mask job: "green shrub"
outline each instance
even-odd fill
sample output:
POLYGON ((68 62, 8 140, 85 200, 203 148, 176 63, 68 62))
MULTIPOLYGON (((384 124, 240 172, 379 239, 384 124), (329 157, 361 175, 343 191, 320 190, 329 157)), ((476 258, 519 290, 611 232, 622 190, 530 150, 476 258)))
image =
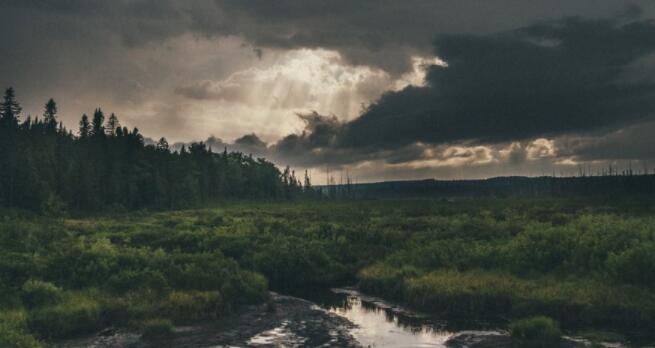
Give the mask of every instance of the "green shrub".
POLYGON ((168 282, 161 272, 147 269, 145 270, 124 270, 110 277, 107 282, 107 287, 114 292, 119 293, 124 293, 131 290, 142 289, 148 289, 157 292, 161 292, 168 288, 168 282))
MULTIPOLYGON (((34 257, 25 253, 7 252, 3 252, 0 248, 0 290, 4 288, 13 290, 17 295, 18 293, 17 288, 32 277, 34 273, 39 272, 41 265, 36 261, 34 257)), ((0 303, 7 303, 6 298, 0 299, 0 303)), ((2 231, 0 231, 0 239, 2 236, 2 231)))
POLYGON ((244 302, 252 302, 257 303, 268 299, 269 294, 268 289, 269 288, 267 279, 262 275, 258 273, 246 271, 242 273, 242 278, 244 282, 242 293, 242 298, 244 302))
POLYGON ((184 322, 202 319, 214 319, 219 317, 223 309, 223 301, 220 293, 215 291, 187 291, 189 292, 174 291, 161 300, 157 312, 160 316, 171 319, 176 322, 184 322))
POLYGON ((146 339, 152 339, 161 338, 170 335, 174 332, 174 327, 171 321, 166 319, 152 319, 143 322, 141 326, 142 330, 142 337, 146 339))
POLYGON ((607 264, 610 273, 618 280, 634 284, 646 286, 650 286, 655 284, 655 243, 643 243, 631 248, 627 249, 620 253, 613 253, 608 257, 607 264))
POLYGON ((91 332, 101 328, 102 326, 100 305, 95 301, 82 295, 73 295, 59 304, 46 306, 34 310, 29 313, 28 322, 29 328, 40 336, 46 338, 55 338, 68 337, 73 335, 91 332))
POLYGON ((15 348, 40 348, 44 346, 41 343, 23 329, 19 328, 8 323, 0 323, 0 347, 15 348))
POLYGON ((13 310, 11 311, 0 311, 0 347, 15 348, 40 348, 44 346, 41 343, 31 335, 27 331, 25 324, 26 318, 26 313, 22 310, 13 310))
POLYGON ((162 299, 155 294, 147 292, 129 292, 118 296, 114 294, 113 296, 103 296, 100 300, 103 319, 111 323, 117 323, 120 325, 127 324, 131 324, 136 321, 143 320, 155 316, 158 305, 162 299))
POLYGON ((541 273, 545 273, 560 269, 567 261, 571 260, 574 252, 573 243, 575 232, 562 227, 552 228, 547 228, 540 225, 535 226, 529 226, 522 232, 517 235, 507 246, 506 250, 509 268, 516 273, 526 273, 530 271, 541 273))
POLYGON ((541 316, 537 316, 515 321, 510 324, 510 333, 512 338, 518 343, 520 347, 541 347, 546 348, 558 346, 561 341, 562 333, 557 322, 550 318, 541 316))
POLYGON ((40 306, 57 304, 62 299, 62 290, 52 283, 39 280, 29 280, 22 285, 22 295, 21 297, 24 305, 29 308, 40 306))
POLYGON ((412 277, 405 280, 405 287, 404 300, 418 307, 437 312, 444 312, 450 315, 460 317, 492 317, 501 313, 509 313, 518 296, 522 296, 526 294, 525 284, 513 277, 505 275, 480 272, 464 272, 447 271, 445 272, 435 272, 416 277, 412 277))
POLYGON ((383 263, 377 263, 362 270, 358 273, 359 285, 362 290, 396 299, 402 299, 405 288, 405 279, 417 275, 418 271, 412 267, 395 268, 383 263))

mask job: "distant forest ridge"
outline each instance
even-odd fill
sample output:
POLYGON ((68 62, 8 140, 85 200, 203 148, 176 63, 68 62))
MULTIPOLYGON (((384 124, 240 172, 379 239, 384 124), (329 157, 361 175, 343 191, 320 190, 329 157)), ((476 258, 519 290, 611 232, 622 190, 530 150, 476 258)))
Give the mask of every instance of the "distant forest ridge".
POLYGON ((636 174, 629 170, 624 172, 594 176, 562 177, 547 176, 533 177, 513 176, 474 180, 437 180, 433 179, 401 181, 391 181, 372 183, 352 183, 316 186, 315 188, 327 196, 339 198, 392 199, 410 199, 484 197, 573 197, 577 196, 592 197, 608 197, 646 195, 655 195, 655 174, 640 173, 636 174))
POLYGON ((165 138, 161 138, 155 145, 146 145, 138 129, 122 127, 116 115, 112 114, 106 119, 102 109, 96 109, 91 117, 82 114, 77 131, 67 130, 57 118, 57 103, 51 99, 45 104, 42 118, 21 117, 22 110, 12 88, 7 88, 0 104, 0 207, 25 209, 47 213, 58 214, 69 209, 77 211, 113 210, 120 211, 147 208, 170 209, 197 206, 219 200, 232 198, 287 199, 302 195, 314 195, 308 176, 301 182, 289 168, 281 171, 271 162, 238 152, 213 153, 203 142, 193 143, 176 152, 171 151, 165 138))

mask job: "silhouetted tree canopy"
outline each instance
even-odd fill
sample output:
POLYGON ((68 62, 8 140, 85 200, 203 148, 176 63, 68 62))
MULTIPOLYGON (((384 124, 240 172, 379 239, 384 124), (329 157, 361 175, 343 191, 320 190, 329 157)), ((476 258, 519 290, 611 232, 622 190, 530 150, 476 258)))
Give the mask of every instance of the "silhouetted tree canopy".
POLYGON ((18 126, 19 119, 19 115, 22 110, 19 104, 16 100, 14 90, 10 86, 5 92, 3 99, 2 104, 0 104, 0 125, 4 128, 14 128, 18 126))
POLYGON ((92 135, 96 137, 100 137, 104 135, 104 114, 100 108, 99 108, 95 110, 92 121, 92 125, 91 129, 92 135))
POLYGON ((305 193, 300 182, 288 167, 283 174, 270 162, 237 152, 212 153, 203 142, 194 143, 178 152, 171 152, 166 138, 161 138, 157 144, 147 146, 138 129, 129 130, 121 126, 117 116, 112 113, 105 124, 104 112, 99 108, 95 110, 91 122, 85 113, 81 118, 77 137, 57 121, 57 103, 52 98, 46 103, 42 120, 27 118, 23 123, 19 122, 21 110, 13 89, 8 88, 0 105, 0 206, 46 211, 56 207, 87 211, 103 209, 126 210, 146 207, 161 208, 175 208, 192 206, 229 198, 250 198, 287 199, 305 193))
POLYGON ((91 133, 91 125, 89 121, 87 114, 83 114, 79 123, 79 130, 78 135, 79 133, 80 138, 87 138, 91 133))
POLYGON ((45 108, 43 116, 44 118, 44 123, 49 130, 53 130, 57 128, 58 123, 56 118, 57 110, 57 106, 55 101, 51 97, 45 105, 45 108))

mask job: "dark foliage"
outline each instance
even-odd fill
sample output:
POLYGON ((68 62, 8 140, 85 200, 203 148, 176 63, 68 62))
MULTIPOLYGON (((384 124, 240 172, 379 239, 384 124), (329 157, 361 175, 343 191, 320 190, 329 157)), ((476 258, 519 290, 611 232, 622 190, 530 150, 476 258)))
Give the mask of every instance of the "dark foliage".
POLYGON ((104 112, 99 108, 95 110, 91 121, 83 114, 77 136, 57 122, 57 104, 51 99, 46 103, 43 120, 27 118, 22 123, 19 118, 21 109, 12 89, 8 88, 0 107, 0 206, 59 214, 65 208, 88 211, 103 209, 118 210, 129 210, 147 207, 168 209, 198 205, 226 198, 290 198, 302 192, 301 183, 288 168, 283 174, 270 162, 237 152, 214 153, 203 143, 194 143, 178 152, 171 152, 165 139, 161 139, 156 145, 146 145, 137 128, 130 130, 120 125, 117 117, 112 113, 105 123, 104 112))

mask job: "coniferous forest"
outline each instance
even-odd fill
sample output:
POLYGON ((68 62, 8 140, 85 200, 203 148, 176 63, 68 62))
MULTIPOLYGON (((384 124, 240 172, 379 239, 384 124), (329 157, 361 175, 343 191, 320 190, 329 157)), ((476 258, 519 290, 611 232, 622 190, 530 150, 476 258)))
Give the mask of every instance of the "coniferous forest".
POLYGON ((104 209, 120 211, 147 207, 165 209, 194 206, 228 198, 264 198, 271 199, 288 198, 301 192, 301 185, 289 168, 282 173, 270 162, 237 152, 215 153, 202 142, 194 143, 173 153, 164 137, 154 145, 146 145, 137 128, 129 129, 121 125, 116 114, 107 115, 98 107, 90 117, 82 114, 78 130, 67 129, 58 119, 57 103, 51 98, 45 105, 42 117, 24 117, 13 88, 7 88, 0 107, 0 206, 19 208, 48 213, 60 210, 90 211, 104 209))

